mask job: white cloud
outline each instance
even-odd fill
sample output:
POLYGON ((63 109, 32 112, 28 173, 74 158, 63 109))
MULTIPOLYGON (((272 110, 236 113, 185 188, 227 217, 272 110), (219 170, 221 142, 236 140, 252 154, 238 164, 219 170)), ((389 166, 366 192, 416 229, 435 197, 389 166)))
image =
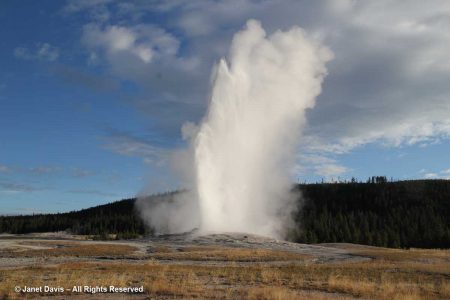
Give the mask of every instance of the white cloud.
POLYGON ((127 156, 139 157, 142 158, 143 162, 147 164, 157 165, 159 166, 164 164, 167 162, 169 151, 159 147, 154 146, 147 142, 142 139, 133 136, 126 133, 118 132, 113 132, 105 144, 104 148, 116 153, 127 156))
POLYGON ((54 61, 58 59, 59 55, 59 50, 57 47, 51 46, 51 45, 47 43, 44 43, 39 45, 37 51, 37 55, 38 59, 50 61, 54 61))
POLYGON ((107 4, 113 2, 113 0, 69 0, 60 12, 65 16, 76 13, 83 12, 87 11, 91 19, 92 19, 98 22, 103 22, 107 21, 110 17, 110 13, 107 7, 107 4))
POLYGON ((129 50, 133 47, 136 39, 135 33, 131 30, 127 28, 119 26, 109 26, 103 30, 96 24, 91 23, 85 26, 83 30, 83 41, 87 46, 95 48, 96 47, 100 47, 104 48, 107 52, 112 53, 120 51, 124 51, 129 50))
MULTIPOLYGON (((325 84, 324 94, 318 101, 318 106, 311 113, 311 129, 309 134, 316 138, 320 138, 320 145, 346 151, 367 143, 378 142, 388 146, 394 146, 431 143, 442 138, 448 138, 450 133, 450 121, 446 116, 450 113, 449 92, 444 83, 450 75, 450 69, 436 67, 449 61, 450 45, 450 36, 443 31, 441 26, 428 21, 443 16, 450 21, 450 9, 448 2, 436 1, 425 9, 418 1, 401 2, 389 1, 357 3, 341 17, 342 23, 337 27, 335 35, 325 34, 331 48, 335 50, 336 60, 330 64, 330 75, 325 84), (405 27, 405 21, 411 26, 405 27)), ((330 32, 325 24, 323 31, 330 32)))
POLYGON ((303 176, 312 174, 326 178, 327 180, 334 179, 351 171, 350 169, 340 164, 334 159, 327 156, 314 154, 303 154, 298 157, 296 166, 294 169, 295 175, 303 176))
POLYGON ((62 170, 62 168, 61 167, 47 166, 41 166, 37 167, 33 167, 29 168, 29 170, 31 173, 40 174, 49 174, 56 173, 62 170))
POLYGON ((425 169, 423 169, 418 172, 420 173, 423 178, 428 179, 437 179, 439 178, 444 179, 450 179, 450 169, 445 169, 438 171, 429 171, 425 169))
MULTIPOLYGON (((84 26, 82 41, 94 56, 104 61, 114 75, 137 82, 149 92, 149 96, 133 103, 141 110, 145 105, 153 108, 142 110, 152 113, 156 120, 166 123, 167 115, 159 117, 155 111, 170 104, 194 103, 196 111, 203 109, 208 89, 211 66, 227 50, 233 33, 250 18, 260 19, 268 32, 299 25, 332 49, 336 56, 328 66, 329 73, 315 107, 308 112, 308 127, 303 138, 303 148, 312 153, 344 153, 369 143, 377 143, 391 148, 406 145, 426 145, 450 138, 450 85, 450 35, 447 29, 450 24, 450 1, 437 0, 424 5, 422 0, 396 1, 391 0, 373 1, 330 0, 326 1, 256 1, 244 0, 212 1, 180 1, 126 2, 97 5, 110 7, 109 12, 117 11, 118 22, 107 24, 96 22, 84 26), (157 24, 142 23, 146 13, 161 14, 165 18, 157 24), (166 105, 155 105, 155 99, 163 101, 166 105)), ((172 112, 185 120, 196 121, 201 112, 191 112, 179 104, 179 109, 172 107, 172 112)), ((328 163, 329 167, 317 168, 319 173, 344 173, 344 168, 328 163)))
POLYGON ((436 173, 426 173, 425 175, 424 173, 424 178, 429 179, 438 178, 438 174, 436 173))
POLYGON ((346 167, 336 164, 323 164, 325 165, 318 166, 316 167, 315 172, 317 175, 327 177, 325 178, 330 178, 342 175, 348 172, 348 170, 346 167))
POLYGON ((6 173, 11 172, 11 168, 5 165, 0 165, 0 173, 6 173))
POLYGON ((52 62, 56 61, 59 57, 59 48, 53 46, 48 43, 39 43, 31 50, 25 47, 16 47, 14 50, 14 56, 21 59, 28 60, 36 60, 52 62))
POLYGON ((6 181, 1 181, 0 184, 0 192, 31 192, 44 190, 44 188, 32 186, 32 185, 25 184, 12 182, 6 181))
POLYGON ((30 59, 31 58, 31 54, 30 54, 28 49, 24 47, 16 47, 14 50, 14 56, 18 58, 26 59, 30 59))
POLYGON ((92 171, 80 168, 76 167, 78 168, 73 168, 71 172, 73 177, 78 178, 82 178, 94 175, 96 173, 92 171))
POLYGON ((22 176, 26 176, 29 178, 34 178, 36 179, 42 176, 54 175, 63 176, 68 176, 77 178, 81 178, 89 176, 95 175, 95 172, 85 169, 79 167, 67 168, 59 166, 48 166, 44 165, 25 168, 18 166, 12 166, 0 165, 0 173, 11 173, 13 172, 22 176))
POLYGON ((177 39, 162 29, 152 25, 120 26, 115 25, 103 27, 93 23, 84 26, 82 40, 85 45, 93 50, 98 49, 105 52, 109 61, 112 65, 125 63, 129 63, 130 58, 134 57, 146 64, 151 62, 154 57, 167 55, 172 56, 177 54, 179 43, 177 39))

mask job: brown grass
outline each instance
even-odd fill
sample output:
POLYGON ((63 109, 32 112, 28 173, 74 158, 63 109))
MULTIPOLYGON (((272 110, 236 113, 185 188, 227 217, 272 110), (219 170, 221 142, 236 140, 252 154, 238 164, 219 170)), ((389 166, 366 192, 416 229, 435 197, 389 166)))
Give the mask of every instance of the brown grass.
POLYGON ((33 241, 20 243, 25 247, 18 247, 0 250, 0 256, 3 257, 40 257, 38 258, 67 256, 76 257, 85 257, 108 256, 122 256, 131 254, 138 249, 128 245, 97 243, 84 243, 61 241, 62 242, 48 241, 44 241, 34 242, 33 241), (38 249, 28 248, 26 246, 39 247, 38 249))
POLYGON ((256 287, 247 289, 244 294, 246 299, 265 300, 307 300, 311 299, 320 300, 331 299, 338 300, 351 299, 354 297, 350 297, 335 293, 330 293, 313 291, 301 290, 295 290, 283 287, 256 287))
POLYGON ((169 251, 160 252, 153 255, 153 258, 167 260, 182 260, 205 261, 224 261, 247 262, 287 261, 302 261, 313 258, 311 256, 303 254, 283 251, 278 251, 263 249, 236 248, 214 247, 186 247, 179 249, 179 252, 169 251))
POLYGON ((245 265, 238 263, 243 254, 272 258, 273 253, 258 252, 245 252, 252 249, 232 249, 244 251, 230 254, 229 249, 195 247, 197 248, 184 248, 182 252, 175 252, 170 249, 162 248, 163 253, 155 253, 155 255, 170 254, 178 254, 182 256, 170 256, 174 259, 186 260, 185 255, 199 258, 201 253, 205 261, 214 258, 238 259, 235 264, 220 265, 182 264, 163 264, 153 259, 141 264, 113 263, 91 263, 87 262, 67 263, 55 266, 29 267, 12 270, 0 270, 0 297, 20 298, 24 296, 32 297, 37 295, 28 295, 16 294, 12 289, 17 285, 51 285, 69 288, 75 285, 134 286, 143 285, 147 296, 153 298, 171 298, 282 299, 345 299, 356 297, 375 299, 450 299, 450 264, 448 260, 448 252, 444 250, 432 250, 420 254, 421 258, 417 261, 412 261, 411 252, 395 251, 394 259, 389 259, 392 255, 390 250, 371 248, 371 253, 375 259, 371 261, 359 263, 325 264, 309 264, 305 262, 287 265, 276 266, 269 263, 245 265))
POLYGON ((398 261, 429 262, 435 262, 450 263, 450 249, 414 249, 414 248, 406 250, 404 249, 397 249, 377 247, 369 247, 357 245, 348 245, 342 248, 349 250, 355 254, 371 257, 388 261, 398 261))

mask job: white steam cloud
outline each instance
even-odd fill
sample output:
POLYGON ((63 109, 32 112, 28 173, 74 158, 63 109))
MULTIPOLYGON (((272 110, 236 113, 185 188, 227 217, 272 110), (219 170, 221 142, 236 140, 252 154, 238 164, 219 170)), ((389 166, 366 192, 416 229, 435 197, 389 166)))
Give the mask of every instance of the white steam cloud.
POLYGON ((227 60, 223 58, 216 67, 208 113, 198 127, 184 126, 184 136, 190 136, 194 183, 187 199, 174 199, 172 205, 162 204, 153 208, 149 218, 151 225, 156 227, 157 231, 186 231, 197 225, 201 232, 246 232, 281 238, 291 220, 291 212, 296 209, 295 196, 291 194, 292 184, 290 171, 294 165, 295 151, 305 119, 305 110, 314 106, 316 97, 321 91, 321 84, 326 73, 325 63, 332 58, 332 53, 307 35, 300 27, 294 27, 287 31, 278 31, 268 36, 258 21, 249 20, 243 30, 235 34, 227 60), (162 221, 160 216, 168 216, 168 220, 162 221))

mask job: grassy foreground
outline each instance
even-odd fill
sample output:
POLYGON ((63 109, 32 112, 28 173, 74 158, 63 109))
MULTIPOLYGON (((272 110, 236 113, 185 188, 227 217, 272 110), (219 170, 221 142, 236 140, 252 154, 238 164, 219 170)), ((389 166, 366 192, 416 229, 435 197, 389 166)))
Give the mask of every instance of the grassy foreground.
MULTIPOLYGON (((0 299, 10 299, 60 296, 86 299, 95 295, 83 293, 79 294, 68 291, 63 293, 40 293, 34 294, 16 293, 13 288, 18 285, 37 286, 61 286, 67 288, 80 285, 99 286, 144 286, 144 293, 129 295, 142 299, 150 298, 171 299, 175 298, 248 299, 349 299, 355 298, 386 299, 450 299, 450 250, 402 250, 341 244, 332 246, 349 249, 353 253, 374 258, 367 262, 347 263, 319 264, 306 255, 279 252, 270 250, 210 247, 191 247, 177 251, 163 247, 154 247, 148 259, 136 261, 130 260, 137 249, 129 245, 58 243, 59 248, 40 249, 36 247, 50 247, 52 243, 30 243, 25 246, 35 247, 30 249, 9 249, 0 251, 0 257, 19 259, 32 256, 41 258, 43 262, 35 266, 4 267, 0 269, 0 299), (68 258, 76 256, 79 260, 48 265, 45 260, 52 257, 68 258), (111 258, 103 261, 91 259, 103 255, 111 258)), ((105 294, 100 296, 109 297, 115 295, 105 294)), ((120 293, 120 297, 128 296, 120 293)))

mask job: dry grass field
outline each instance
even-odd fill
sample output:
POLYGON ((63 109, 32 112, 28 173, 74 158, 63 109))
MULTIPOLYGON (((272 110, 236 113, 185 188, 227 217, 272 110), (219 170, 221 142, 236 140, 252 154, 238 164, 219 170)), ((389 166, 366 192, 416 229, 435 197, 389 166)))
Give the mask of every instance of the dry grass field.
POLYGON ((245 262, 261 262, 268 261, 266 262, 281 261, 302 261, 312 257, 304 254, 282 251, 278 251, 263 249, 216 247, 186 247, 177 251, 163 250, 154 254, 153 258, 157 259, 172 260, 212 261, 245 262))
POLYGON ((70 241, 33 241, 19 240, 0 250, 0 260, 9 264, 0 265, 0 297, 5 299, 34 298, 43 296, 56 299, 78 298, 83 299, 123 298, 150 299, 334 299, 450 299, 450 250, 401 250, 342 244, 324 245, 331 249, 339 248, 353 255, 372 258, 364 261, 336 261, 325 263, 316 261, 314 255, 267 249, 211 246, 190 246, 182 247, 178 245, 138 243, 118 243, 70 241), (16 293, 13 288, 25 285, 62 287, 70 289, 74 286, 144 286, 144 294, 94 294, 65 291, 61 293, 16 293), (39 257, 38 263, 28 264, 24 263, 33 256, 39 257))
POLYGON ((37 257, 41 258, 50 257, 65 257, 69 256, 78 257, 91 257, 111 255, 116 256, 129 254, 136 250, 136 248, 128 245, 106 244, 85 244, 77 242, 72 242, 62 241, 58 242, 44 241, 27 241, 19 243, 22 248, 8 249, 0 249, 0 257, 37 257))

